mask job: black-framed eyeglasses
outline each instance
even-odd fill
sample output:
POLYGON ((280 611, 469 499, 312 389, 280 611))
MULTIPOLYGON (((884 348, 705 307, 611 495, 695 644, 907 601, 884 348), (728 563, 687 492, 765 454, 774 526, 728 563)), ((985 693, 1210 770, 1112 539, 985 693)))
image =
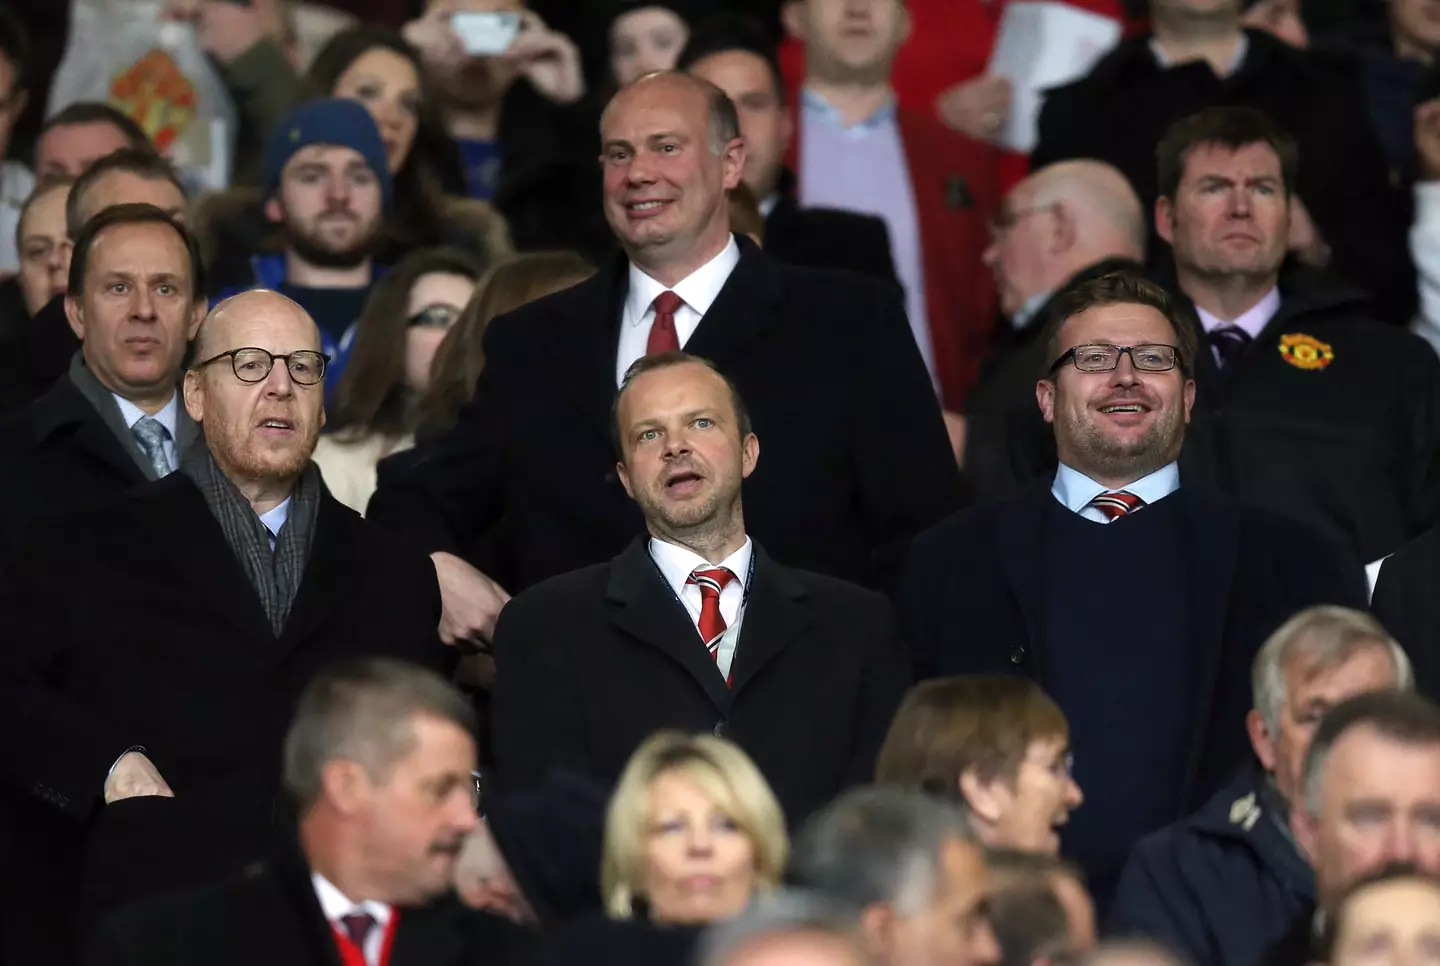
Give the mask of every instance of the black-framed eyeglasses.
POLYGON ((226 358, 230 359, 235 376, 242 382, 253 384, 262 382, 268 378, 276 360, 283 360, 292 381, 299 386, 312 386, 323 382, 329 357, 321 353, 310 350, 299 350, 285 354, 276 354, 259 347, 241 347, 220 353, 192 367, 198 370, 226 358))
POLYGON ((436 303, 427 306, 406 320, 406 327, 430 327, 447 328, 455 323, 462 311, 451 305, 440 303, 436 303))
POLYGON ((1075 368, 1083 372, 1106 372, 1116 369, 1122 355, 1128 354, 1135 369, 1150 372, 1162 372, 1174 369, 1178 363, 1178 348, 1172 345, 1156 344, 1144 344, 1132 346, 1119 346, 1112 344, 1082 344, 1069 349, 1051 364, 1049 370, 1052 374, 1063 365, 1073 362, 1075 368))

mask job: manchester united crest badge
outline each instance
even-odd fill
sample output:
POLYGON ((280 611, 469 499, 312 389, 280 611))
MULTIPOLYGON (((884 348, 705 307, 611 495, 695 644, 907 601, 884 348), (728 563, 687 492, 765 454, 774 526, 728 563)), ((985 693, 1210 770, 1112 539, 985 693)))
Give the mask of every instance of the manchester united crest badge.
POLYGON ((1334 358, 1334 353, 1331 345, 1320 341, 1309 335, 1297 333, 1281 336, 1279 347, 1280 354, 1286 362, 1297 368, 1305 370, 1320 370, 1330 365, 1334 358))

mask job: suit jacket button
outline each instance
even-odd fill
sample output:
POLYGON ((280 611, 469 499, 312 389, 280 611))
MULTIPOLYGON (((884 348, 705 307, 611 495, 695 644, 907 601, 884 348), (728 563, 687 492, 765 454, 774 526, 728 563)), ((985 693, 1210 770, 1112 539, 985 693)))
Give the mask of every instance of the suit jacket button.
POLYGON ((716 722, 712 730, 712 734, 716 737, 724 737, 726 730, 726 722, 722 720, 716 722))
POLYGON ((1012 664, 1019 665, 1023 663, 1025 659, 1025 649, 1020 646, 1016 646, 1011 652, 1009 658, 1012 664))

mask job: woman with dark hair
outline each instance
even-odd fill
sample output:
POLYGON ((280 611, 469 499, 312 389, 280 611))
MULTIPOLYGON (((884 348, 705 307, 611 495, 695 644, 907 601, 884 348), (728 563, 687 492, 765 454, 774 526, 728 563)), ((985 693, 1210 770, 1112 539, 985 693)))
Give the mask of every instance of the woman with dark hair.
MULTIPOLYGON (((448 245, 468 251, 488 264, 510 253, 510 235, 503 219, 488 203, 459 196, 462 186, 456 146, 444 129, 420 56, 397 32, 379 26, 358 26, 337 33, 318 53, 297 89, 300 100, 334 96, 358 101, 371 114, 383 139, 394 188, 394 203, 376 245, 376 265, 389 266, 418 248, 448 245)), ((252 256, 281 246, 262 210, 264 199, 254 188, 238 188, 206 198, 196 216, 196 233, 201 239, 212 278, 223 288, 252 284, 256 276, 252 256)), ((276 76, 276 86, 292 86, 295 80, 276 76)))
POLYGON ((422 446, 454 425, 461 409, 469 400, 485 363, 482 342, 486 330, 493 319, 540 298, 584 281, 594 272, 593 267, 577 254, 566 251, 532 253, 518 256, 491 268, 477 286, 475 294, 454 325, 449 329, 435 354, 429 383, 418 404, 415 431, 417 444, 422 446))
POLYGON ((487 203, 464 198, 458 148, 446 132, 420 54, 397 33, 384 27, 362 26, 339 32, 316 56, 302 84, 302 97, 336 96, 356 100, 366 107, 380 128, 395 185, 395 207, 378 260, 384 263, 418 247, 446 244, 474 251, 492 259, 509 246, 503 222, 487 203))
POLYGON ((428 386, 432 361, 443 338, 471 299, 482 270, 474 258, 460 249, 422 249, 406 257, 376 286, 359 321, 350 357, 327 411, 329 431, 313 454, 333 495, 362 514, 376 484, 376 464, 382 457, 413 446, 418 399, 428 386))

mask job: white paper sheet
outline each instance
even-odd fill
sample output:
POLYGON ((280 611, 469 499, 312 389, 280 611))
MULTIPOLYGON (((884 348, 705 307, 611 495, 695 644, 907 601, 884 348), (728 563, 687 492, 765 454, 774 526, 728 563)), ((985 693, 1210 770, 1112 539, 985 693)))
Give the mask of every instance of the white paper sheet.
POLYGON ((1119 39, 1122 25, 1116 20, 1054 0, 1010 0, 1003 13, 988 73, 1009 79, 1013 87, 1013 100, 1008 120, 997 140, 1011 150, 1027 153, 1036 145, 1038 117, 1044 90, 1073 81, 1084 75, 1119 39))

